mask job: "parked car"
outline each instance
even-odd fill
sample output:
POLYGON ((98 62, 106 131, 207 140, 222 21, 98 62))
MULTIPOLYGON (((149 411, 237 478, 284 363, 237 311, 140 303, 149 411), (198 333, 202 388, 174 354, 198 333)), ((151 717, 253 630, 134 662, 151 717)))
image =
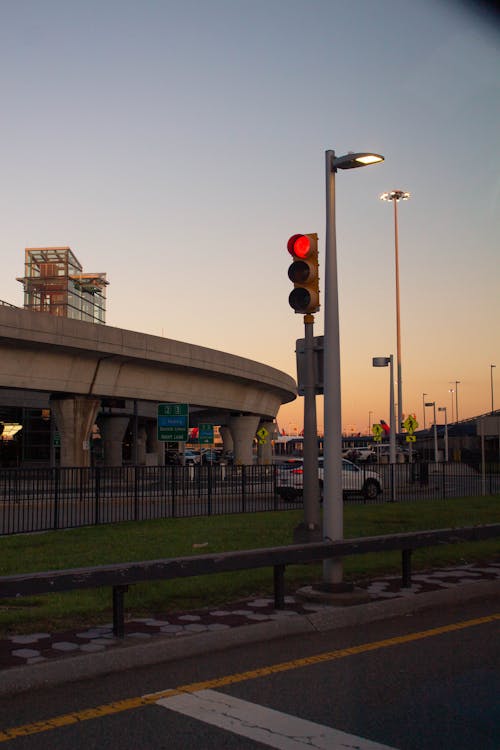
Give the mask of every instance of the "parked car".
MULTIPOLYGON (((360 467, 348 460, 342 458, 342 486, 344 498, 351 494, 362 495, 365 499, 374 500, 383 492, 382 479, 377 472, 360 467)), ((302 497, 303 491, 303 461, 289 469, 282 469, 280 465, 277 470, 276 485, 277 493, 286 501, 294 501, 302 497)), ((318 470, 321 498, 323 493, 323 477, 324 473, 323 462, 323 457, 318 457, 318 470)))
POLYGON ((377 455, 376 451, 372 448, 366 447, 362 447, 358 448, 352 448, 342 452, 342 457, 354 462, 362 462, 373 463, 377 462, 377 455))
POLYGON ((183 457, 183 463, 185 466, 192 465, 196 465, 200 464, 200 453, 193 450, 185 450, 183 454, 179 454, 182 462, 182 455, 183 457))

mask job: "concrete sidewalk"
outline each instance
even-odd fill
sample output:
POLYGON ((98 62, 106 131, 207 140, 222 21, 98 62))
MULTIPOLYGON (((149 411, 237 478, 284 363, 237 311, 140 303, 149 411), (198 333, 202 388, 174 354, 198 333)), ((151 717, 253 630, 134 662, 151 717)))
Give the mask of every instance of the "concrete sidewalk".
POLYGON ((400 576, 381 577, 363 584, 370 600, 366 603, 348 606, 306 601, 296 595, 286 597, 284 610, 275 610, 273 598, 252 598, 219 608, 174 613, 127 621, 124 639, 113 637, 111 624, 73 631, 12 636, 0 641, 0 696, 45 685, 53 685, 216 650, 224 649, 236 645, 295 634, 320 631, 383 619, 441 604, 454 603, 484 596, 500 596, 500 561, 483 565, 471 564, 414 574, 411 588, 402 589, 400 576))

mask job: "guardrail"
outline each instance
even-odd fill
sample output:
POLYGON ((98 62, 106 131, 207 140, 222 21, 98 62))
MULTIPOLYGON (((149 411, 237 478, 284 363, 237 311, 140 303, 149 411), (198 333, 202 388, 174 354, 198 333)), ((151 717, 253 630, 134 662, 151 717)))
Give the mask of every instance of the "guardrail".
POLYGON ((365 537, 336 541, 326 541, 287 546, 206 554, 183 557, 114 564, 83 568, 30 573, 0 577, 0 599, 12 598, 96 587, 111 586, 113 594, 113 634, 117 637, 124 637, 124 596, 130 585, 157 580, 170 580, 180 578, 266 567, 274 567, 274 601, 276 610, 284 608, 284 576, 286 566, 373 552, 402 550, 402 587, 409 587, 411 583, 411 555, 413 550, 424 547, 468 541, 480 541, 500 536, 500 523, 481 526, 411 532, 383 536, 365 537))

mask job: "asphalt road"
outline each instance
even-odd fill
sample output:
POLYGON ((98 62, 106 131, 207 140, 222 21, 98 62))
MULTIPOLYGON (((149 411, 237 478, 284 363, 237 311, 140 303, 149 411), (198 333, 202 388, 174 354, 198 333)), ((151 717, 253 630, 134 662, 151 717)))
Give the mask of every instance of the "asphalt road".
POLYGON ((500 663, 500 607, 497 597, 353 627, 271 640, 86 681, 0 698, 0 742, 20 750, 115 748, 122 750, 246 749, 273 747, 291 750, 302 748, 380 750, 384 747, 405 750, 498 750, 500 746, 500 663))

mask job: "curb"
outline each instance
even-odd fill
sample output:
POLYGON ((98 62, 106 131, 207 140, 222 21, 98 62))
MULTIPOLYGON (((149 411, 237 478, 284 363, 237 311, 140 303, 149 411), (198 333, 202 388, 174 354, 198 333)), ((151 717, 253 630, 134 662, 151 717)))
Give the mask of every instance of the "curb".
POLYGON ((500 584, 498 580, 489 580, 462 584, 453 588, 405 596, 400 598, 343 607, 328 605, 318 612, 254 624, 243 625, 223 632, 215 632, 189 635, 177 640, 159 636, 152 642, 139 644, 125 641, 111 651, 102 653, 81 655, 52 662, 9 668, 0 672, 0 696, 11 695, 42 687, 51 687, 83 679, 88 679, 164 662, 173 661, 210 652, 220 651, 238 646, 295 635, 326 631, 368 623, 412 613, 437 606, 446 606, 481 598, 500 595, 500 584))

